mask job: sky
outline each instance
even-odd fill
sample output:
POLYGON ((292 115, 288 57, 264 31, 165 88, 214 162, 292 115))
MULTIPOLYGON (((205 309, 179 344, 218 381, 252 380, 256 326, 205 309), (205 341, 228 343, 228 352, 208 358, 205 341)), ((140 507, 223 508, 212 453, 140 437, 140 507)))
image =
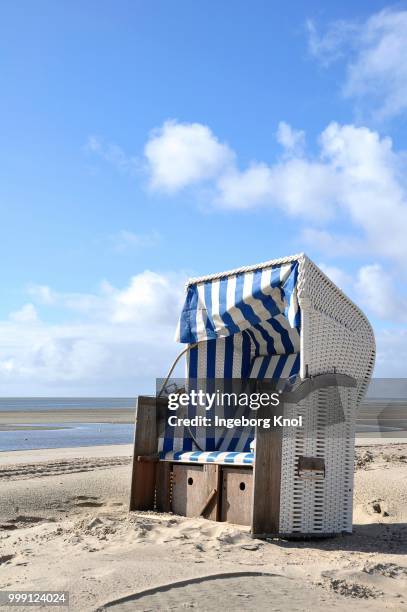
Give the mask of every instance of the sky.
POLYGON ((5 0, 0 6, 0 208, 0 396, 59 395, 133 396, 153 389, 155 378, 164 375, 180 347, 173 341, 186 278, 305 251, 365 312, 374 326, 377 344, 376 377, 405 377, 407 356, 407 130, 407 3, 359 2, 182 1, 75 1, 20 3, 5 0))

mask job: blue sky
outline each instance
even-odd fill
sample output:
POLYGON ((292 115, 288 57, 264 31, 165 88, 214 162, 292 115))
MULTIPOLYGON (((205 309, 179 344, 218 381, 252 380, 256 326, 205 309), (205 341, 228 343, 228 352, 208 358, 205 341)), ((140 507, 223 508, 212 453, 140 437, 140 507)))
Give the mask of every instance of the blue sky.
POLYGON ((2 2, 0 25, 1 112, 0 183, 1 222, 0 395, 59 394, 132 395, 147 388, 153 378, 163 373, 176 349, 172 336, 186 275, 198 275, 305 251, 367 312, 375 327, 378 343, 378 376, 404 375, 407 300, 405 295, 407 210, 406 161, 407 70, 403 65, 407 50, 407 5, 378 2, 146 2, 42 2, 34 3, 2 2), (167 314, 153 302, 159 292, 167 314))

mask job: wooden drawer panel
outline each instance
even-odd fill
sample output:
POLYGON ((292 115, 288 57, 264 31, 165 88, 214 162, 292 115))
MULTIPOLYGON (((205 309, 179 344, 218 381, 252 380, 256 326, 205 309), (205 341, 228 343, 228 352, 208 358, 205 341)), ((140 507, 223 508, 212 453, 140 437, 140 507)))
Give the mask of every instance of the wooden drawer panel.
MULTIPOLYGON (((177 514, 184 516, 193 517, 199 516, 206 504, 208 497, 213 489, 218 489, 219 467, 215 465, 206 464, 202 465, 178 464, 173 463, 172 511, 177 514)), ((217 520, 217 516, 218 508, 217 499, 214 498, 212 502, 206 509, 204 515, 207 519, 217 520)))
POLYGON ((225 467, 223 468, 222 487, 221 514, 221 520, 236 524, 247 525, 251 524, 252 495, 253 491, 253 473, 252 469, 225 467))

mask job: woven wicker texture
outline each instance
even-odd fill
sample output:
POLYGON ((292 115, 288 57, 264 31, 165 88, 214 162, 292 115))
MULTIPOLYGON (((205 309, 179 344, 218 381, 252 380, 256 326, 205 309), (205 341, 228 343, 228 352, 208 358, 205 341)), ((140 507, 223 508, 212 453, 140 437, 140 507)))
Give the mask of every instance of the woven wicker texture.
POLYGON ((280 517, 280 533, 326 534, 352 531, 352 521, 354 442, 356 413, 370 379, 374 365, 375 353, 375 343, 372 329, 365 315, 306 256, 301 256, 298 285, 298 297, 302 315, 301 332, 301 376, 333 372, 347 374, 357 379, 357 389, 320 389, 298 405, 286 407, 287 417, 303 414, 303 429, 284 428, 283 436, 283 457, 280 517), (299 477, 297 471, 299 456, 319 457, 325 460, 325 478, 318 480, 305 480, 299 477), (332 425, 332 413, 343 410, 343 421, 332 425))

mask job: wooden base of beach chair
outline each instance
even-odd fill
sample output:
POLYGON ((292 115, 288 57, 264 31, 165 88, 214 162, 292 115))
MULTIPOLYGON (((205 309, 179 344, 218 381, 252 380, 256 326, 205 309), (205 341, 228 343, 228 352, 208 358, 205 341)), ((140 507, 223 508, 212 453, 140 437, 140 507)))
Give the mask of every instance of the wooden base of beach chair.
POLYGON ((170 508, 173 512, 182 516, 193 517, 201 516, 210 520, 228 522, 243 525, 251 525, 253 485, 253 472, 252 468, 207 464, 199 465, 170 463, 172 473, 172 484, 170 508))
POLYGON ((194 517, 202 516, 211 520, 219 520, 220 506, 220 466, 211 464, 198 465, 180 464, 173 463, 172 466, 172 485, 171 510, 175 513, 183 516, 194 517))
POLYGON ((153 510, 155 505, 156 481, 156 475, 158 462, 157 445, 157 419, 161 411, 166 409, 166 401, 162 401, 154 397, 139 396, 137 402, 135 418, 135 430, 132 469, 129 510, 153 510))
POLYGON ((278 431, 271 429, 257 432, 256 453, 259 458, 258 464, 262 468, 257 471, 251 467, 211 464, 187 464, 168 461, 159 461, 157 453, 157 437, 166 407, 166 401, 151 397, 139 396, 137 404, 130 501, 130 510, 156 510, 164 512, 170 511, 184 516, 193 517, 201 516, 214 521, 221 521, 250 526, 253 534, 266 534, 278 532, 280 475, 281 467, 281 439, 278 431))

